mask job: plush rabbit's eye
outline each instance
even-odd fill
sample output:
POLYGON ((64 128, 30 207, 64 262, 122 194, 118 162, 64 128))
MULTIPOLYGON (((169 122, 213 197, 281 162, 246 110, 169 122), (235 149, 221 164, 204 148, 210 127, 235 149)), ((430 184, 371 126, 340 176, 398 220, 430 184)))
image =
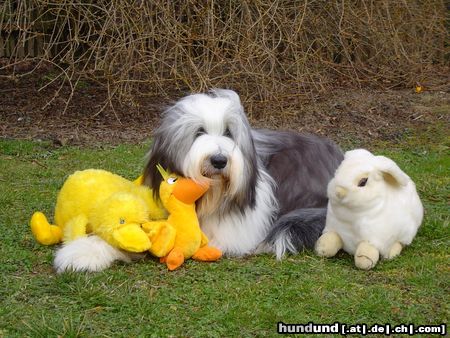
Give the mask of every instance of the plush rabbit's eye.
POLYGON ((125 219, 121 218, 120 217, 119 224, 123 225, 121 224, 125 224, 125 219))
POLYGON ((173 177, 171 177, 167 179, 167 183, 171 185, 175 183, 177 180, 177 178, 173 177))
POLYGON ((367 184, 368 178, 362 178, 358 183, 358 187, 363 187, 367 184))

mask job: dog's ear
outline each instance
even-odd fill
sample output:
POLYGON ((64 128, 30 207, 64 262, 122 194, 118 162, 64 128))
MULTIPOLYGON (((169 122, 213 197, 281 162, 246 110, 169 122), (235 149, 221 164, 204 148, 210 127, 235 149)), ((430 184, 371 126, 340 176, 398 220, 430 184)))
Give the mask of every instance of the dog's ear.
POLYGON ((247 156, 249 175, 250 177, 248 185, 249 185, 249 190, 248 194, 250 203, 250 206, 253 208, 256 204, 256 190, 257 182, 259 178, 259 174, 258 161, 256 154, 256 150, 254 144, 253 138, 250 136, 251 147, 252 149, 252 153, 247 156))
POLYGON ((170 151, 167 150, 170 146, 160 129, 156 129, 154 136, 154 140, 148 155, 148 160, 144 172, 143 183, 152 189, 155 198, 159 199, 159 188, 163 179, 157 168, 158 164, 168 171, 177 175, 183 176, 181 170, 170 156, 170 151))
POLYGON ((235 203, 243 210, 248 207, 254 208, 256 204, 256 187, 258 179, 259 173, 258 162, 257 157, 253 139, 250 133, 248 133, 245 143, 240 145, 241 150, 243 154, 244 162, 244 172, 245 178, 242 183, 240 190, 235 196, 235 203))
POLYGON ((157 168, 158 163, 164 167, 166 166, 163 160, 162 154, 157 151, 154 143, 153 146, 149 154, 149 158, 147 162, 146 166, 144 170, 144 174, 143 183, 148 186, 153 190, 153 194, 156 199, 159 199, 159 187, 162 181, 162 177, 157 168))

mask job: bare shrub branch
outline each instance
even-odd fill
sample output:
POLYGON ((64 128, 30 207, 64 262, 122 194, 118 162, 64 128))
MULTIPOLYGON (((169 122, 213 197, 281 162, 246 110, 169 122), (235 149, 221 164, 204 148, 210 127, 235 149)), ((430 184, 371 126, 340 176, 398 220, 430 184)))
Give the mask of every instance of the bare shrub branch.
POLYGON ((165 95, 173 89, 196 92, 213 87, 227 87, 237 89, 247 101, 281 101, 285 98, 327 90, 341 83, 359 86, 380 83, 388 87, 409 86, 424 79, 433 65, 444 64, 448 53, 446 45, 446 9, 443 0, 418 1, 412 0, 394 1, 382 0, 347 1, 305 0, 206 1, 80 0, 6 0, 0 7, 0 29, 3 41, 9 41, 10 68, 25 59, 53 63, 60 72, 58 79, 61 87, 69 83, 71 94, 66 100, 68 104, 81 78, 93 78, 105 85, 109 92, 108 98, 110 107, 114 98, 122 102, 132 102, 137 95, 147 92, 165 95))

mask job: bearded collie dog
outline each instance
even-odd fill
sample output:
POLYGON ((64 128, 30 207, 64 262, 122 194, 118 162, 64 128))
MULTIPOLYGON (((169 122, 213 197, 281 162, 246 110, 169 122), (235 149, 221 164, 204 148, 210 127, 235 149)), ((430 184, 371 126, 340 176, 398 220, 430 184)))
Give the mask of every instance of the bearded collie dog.
MULTIPOLYGON (((144 171, 144 183, 152 188, 157 199, 162 178, 156 167, 158 163, 171 172, 200 181, 208 180, 211 188, 197 203, 197 212, 202 230, 208 236, 211 245, 221 249, 225 256, 240 256, 270 251, 280 258, 288 252, 293 253, 312 248, 320 235, 325 224, 327 197, 327 185, 343 158, 341 150, 330 140, 318 136, 285 131, 257 130, 251 128, 238 95, 232 90, 216 89, 206 93, 189 95, 181 99, 165 111, 159 126, 155 131, 153 143, 148 155, 148 161, 144 171)), ((96 236, 88 236, 67 243, 56 252, 55 265, 56 271, 73 270, 99 271, 109 266, 116 260, 130 261, 130 255, 110 246, 96 236)))

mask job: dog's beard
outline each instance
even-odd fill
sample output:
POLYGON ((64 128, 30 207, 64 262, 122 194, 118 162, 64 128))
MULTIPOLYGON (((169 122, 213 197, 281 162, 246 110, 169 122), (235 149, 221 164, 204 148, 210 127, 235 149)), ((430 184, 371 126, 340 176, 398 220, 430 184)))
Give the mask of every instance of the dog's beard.
POLYGON ((224 201, 227 197, 228 185, 229 181, 224 179, 223 177, 216 177, 210 180, 211 184, 209 189, 205 195, 197 202, 197 212, 200 218, 201 217, 212 214, 216 212, 222 212, 222 208, 226 205, 224 201))
POLYGON ((209 164, 205 163, 200 171, 201 177, 195 179, 200 182, 207 180, 210 187, 206 193, 197 203, 197 211, 199 216, 207 215, 218 212, 220 213, 225 212, 228 204, 235 198, 236 190, 231 187, 235 186, 234 180, 235 176, 230 176, 230 171, 228 166, 223 170, 212 168, 209 164))

